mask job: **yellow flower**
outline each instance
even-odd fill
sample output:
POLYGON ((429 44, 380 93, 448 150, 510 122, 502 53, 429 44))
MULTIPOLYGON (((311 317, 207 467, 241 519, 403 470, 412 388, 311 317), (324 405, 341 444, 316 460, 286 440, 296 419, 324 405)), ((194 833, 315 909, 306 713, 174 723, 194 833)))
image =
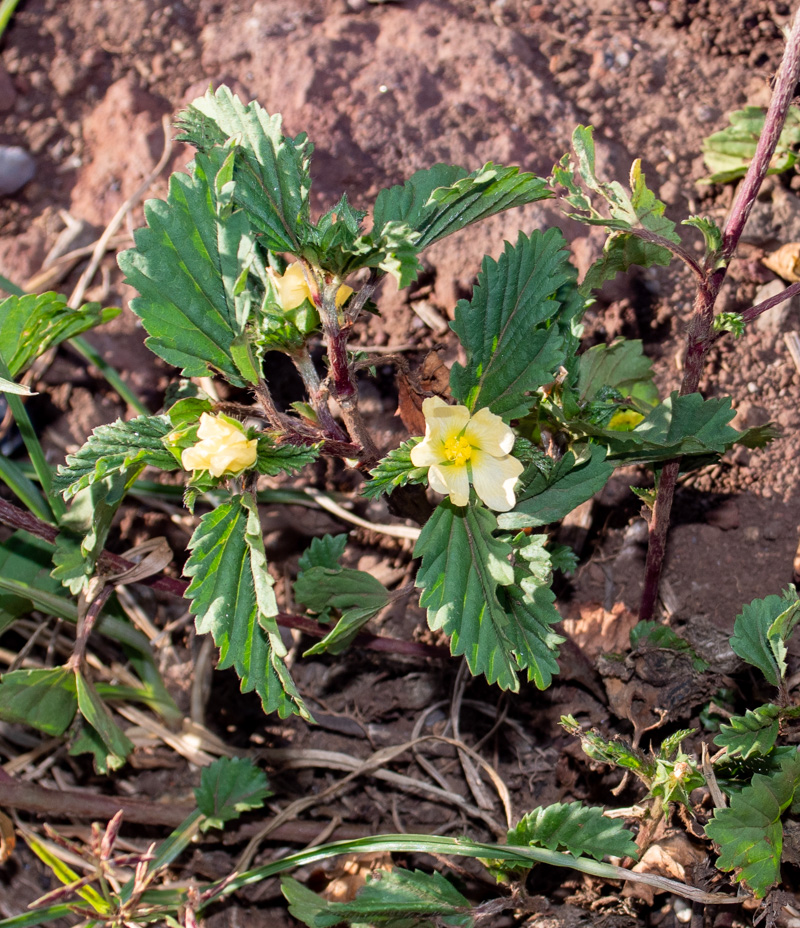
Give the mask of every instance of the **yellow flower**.
POLYGON ((484 407, 471 416, 466 406, 448 406, 439 396, 425 399, 422 409, 426 422, 425 438, 411 450, 411 462, 418 467, 429 466, 428 479, 432 490, 449 496, 453 505, 462 506, 468 504, 471 481, 478 496, 491 510, 508 512, 515 504, 514 487, 523 469, 521 462, 509 454, 515 442, 514 432, 497 416, 484 407))
POLYGON ((643 415, 631 409, 621 410, 612 416, 608 423, 608 430, 625 431, 632 431, 644 419, 643 415))
MULTIPOLYGON (((289 265, 283 275, 274 277, 278 292, 278 299, 283 310, 288 312, 301 306, 306 299, 310 300, 314 305, 314 295, 307 281, 300 263, 294 263, 289 265)), ((336 293, 336 307, 340 309, 354 291, 349 286, 341 285, 336 293)))
POLYGON ((215 477, 237 474, 254 464, 257 458, 257 439, 248 439, 240 427, 223 417, 202 413, 197 433, 200 441, 182 452, 181 459, 184 469, 192 471, 207 470, 215 477))

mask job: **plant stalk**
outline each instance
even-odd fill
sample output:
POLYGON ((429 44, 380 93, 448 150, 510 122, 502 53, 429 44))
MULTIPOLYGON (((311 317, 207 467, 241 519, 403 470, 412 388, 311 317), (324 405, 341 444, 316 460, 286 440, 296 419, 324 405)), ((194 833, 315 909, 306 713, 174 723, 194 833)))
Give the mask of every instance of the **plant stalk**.
MULTIPOLYGON (((714 307, 727 272, 727 266, 734 253, 768 169, 785 122, 800 74, 800 5, 796 11, 757 148, 746 175, 736 195, 723 233, 722 268, 707 268, 703 280, 699 283, 692 317, 689 327, 680 396, 697 392, 708 351, 716 339, 713 329, 714 307)), ((658 589, 666 553, 666 543, 675 488, 680 467, 680 459, 666 463, 662 470, 649 528, 649 540, 643 591, 639 614, 639 621, 652 620, 658 596, 658 589)))

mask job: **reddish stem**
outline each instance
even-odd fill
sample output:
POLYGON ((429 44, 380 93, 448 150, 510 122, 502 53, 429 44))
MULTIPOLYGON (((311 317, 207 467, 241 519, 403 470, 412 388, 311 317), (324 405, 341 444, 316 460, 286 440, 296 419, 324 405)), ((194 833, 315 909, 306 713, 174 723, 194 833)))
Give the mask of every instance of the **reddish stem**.
MULTIPOLYGON (((446 648, 370 634, 362 631, 354 640, 355 646, 370 650, 440 659, 449 658, 450 654, 446 648)), ((58 532, 55 527, 5 501, 0 498, 0 523, 12 528, 25 531, 54 545, 58 532)), ((330 629, 307 617, 279 612, 275 620, 280 627, 297 629, 312 637, 321 638, 328 634, 330 629)), ((153 589, 179 597, 184 597, 188 585, 186 581, 161 574, 135 581, 147 585, 153 589)), ((98 557, 98 567, 119 574, 134 567, 134 563, 120 556, 104 550, 98 557)))
MULTIPOLYGON (((721 267, 708 270, 698 287, 693 316, 688 330, 684 372, 680 394, 685 395, 698 391, 706 356, 715 339, 713 329, 714 307, 727 271, 727 266, 736 248, 768 169, 785 122, 800 74, 800 8, 797 9, 777 78, 775 87, 756 152, 734 201, 723 235, 722 257, 726 263, 721 267)), ((639 620, 644 621, 653 618, 666 551, 666 541, 680 460, 667 462, 661 471, 656 499, 650 521, 648 550, 639 620)))

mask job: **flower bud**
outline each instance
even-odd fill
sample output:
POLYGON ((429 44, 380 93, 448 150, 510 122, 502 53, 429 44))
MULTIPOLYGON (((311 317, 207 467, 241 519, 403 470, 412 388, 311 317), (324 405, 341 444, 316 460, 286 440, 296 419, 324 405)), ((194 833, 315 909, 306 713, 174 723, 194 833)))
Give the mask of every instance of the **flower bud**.
POLYGON ((257 457, 257 439, 248 439, 240 426, 224 417, 202 413, 197 433, 199 440, 196 444, 182 452, 181 461, 184 469, 192 471, 207 470, 215 477, 235 475, 255 464, 257 457))

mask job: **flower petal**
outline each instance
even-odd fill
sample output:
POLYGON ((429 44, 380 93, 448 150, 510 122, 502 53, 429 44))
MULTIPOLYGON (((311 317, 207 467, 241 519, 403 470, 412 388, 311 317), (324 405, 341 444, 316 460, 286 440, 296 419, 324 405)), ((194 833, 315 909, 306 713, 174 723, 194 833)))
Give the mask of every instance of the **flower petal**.
POLYGON ((469 477, 466 465, 458 466, 452 465, 441 467, 434 465, 429 471, 429 483, 434 490, 449 495, 451 502, 458 506, 466 506, 469 500, 469 477), (431 475, 435 475, 435 479, 431 480, 431 475))
POLYGON ((469 421, 470 417, 468 409, 464 406, 450 406, 439 397, 435 396, 424 399, 422 411, 426 421, 426 438, 442 436, 442 440, 459 434, 465 427, 469 421))
POLYGON ((502 512, 512 509, 516 502, 514 492, 517 479, 524 469, 522 463, 516 458, 510 455, 496 457, 477 448, 471 457, 473 483, 478 497, 492 510, 502 512))
POLYGON ((433 465, 441 462, 445 460, 445 453, 443 441, 439 438, 426 437, 424 440, 412 448, 410 455, 411 462, 417 467, 423 467, 433 465))
POLYGON ((306 281, 302 266, 298 263, 293 263, 288 266, 284 274, 276 278, 276 283, 280 305, 284 311, 290 311, 301 306, 306 299, 311 299, 311 292, 306 281))
POLYGON ((486 408, 482 408, 471 418, 465 432, 465 437, 474 446, 491 455, 498 457, 510 453, 514 446, 515 436, 513 432, 503 421, 500 417, 492 413, 486 408))

